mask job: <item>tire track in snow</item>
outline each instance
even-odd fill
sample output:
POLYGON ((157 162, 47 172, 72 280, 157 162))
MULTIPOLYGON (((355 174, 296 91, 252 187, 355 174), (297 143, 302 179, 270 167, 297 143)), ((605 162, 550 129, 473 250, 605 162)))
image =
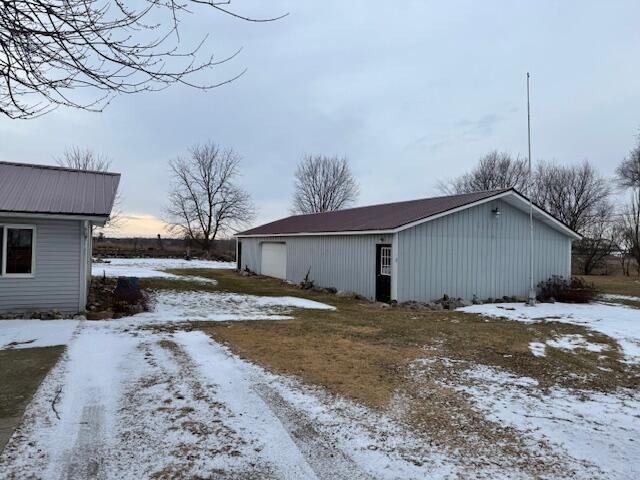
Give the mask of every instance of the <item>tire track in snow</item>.
POLYGON ((173 342, 170 335, 149 335, 139 344, 136 356, 138 368, 129 378, 124 394, 117 429, 120 443, 118 459, 114 459, 115 469, 124 473, 122 477, 111 475, 110 478, 213 478, 224 480, 274 479, 283 478, 274 473, 274 468, 258 455, 261 448, 260 441, 235 428, 233 415, 225 404, 216 400, 216 387, 203 382, 191 360, 178 345, 173 342))
POLYGON ((369 480, 375 478, 362 471, 354 461, 334 444, 329 437, 321 433, 307 416, 285 401, 279 393, 265 384, 254 386, 256 390, 272 412, 281 422, 315 473, 319 480, 349 479, 354 480, 369 480))
POLYGON ((82 414, 80 426, 74 446, 67 459, 67 470, 65 475, 68 480, 89 478, 98 480, 105 478, 104 465, 104 454, 105 446, 103 442, 104 438, 104 431, 105 409, 104 405, 98 404, 93 404, 82 407, 82 414))
POLYGON ((276 459, 275 463, 278 468, 287 468, 287 462, 297 462, 294 466, 304 473, 277 477, 296 479, 308 478, 322 480, 367 480, 375 478, 366 472, 325 432, 305 413, 287 401, 274 389, 269 386, 264 378, 256 377, 253 367, 236 358, 229 356, 202 332, 179 332, 173 336, 193 366, 192 373, 199 370, 201 377, 207 377, 216 385, 218 401, 225 403, 248 434, 255 436, 262 436, 265 444, 270 450, 266 455, 276 459))

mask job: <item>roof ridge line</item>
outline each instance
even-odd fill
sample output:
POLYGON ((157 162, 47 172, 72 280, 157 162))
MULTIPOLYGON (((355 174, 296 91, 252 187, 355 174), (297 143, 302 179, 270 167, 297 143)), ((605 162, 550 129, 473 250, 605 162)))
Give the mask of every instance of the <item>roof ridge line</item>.
POLYGON ((405 203, 417 202, 427 200, 446 199, 444 198, 458 197, 488 193, 502 193, 511 190, 515 191, 515 187, 509 187, 509 188, 482 190, 472 192, 468 192, 456 194, 444 195, 429 197, 423 197, 409 200, 405 200, 365 205, 330 211, 322 212, 315 212, 303 214, 297 214, 288 216, 281 219, 316 215, 331 214, 338 212, 344 212, 366 208, 387 206, 388 205, 393 205, 405 203))
POLYGON ((106 175, 117 176, 121 176, 121 174, 116 172, 91 170, 75 169, 70 167, 66 167, 57 165, 37 164, 16 162, 4 161, 0 161, 0 165, 6 165, 38 169, 46 169, 62 171, 66 171, 76 173, 86 173, 106 175))

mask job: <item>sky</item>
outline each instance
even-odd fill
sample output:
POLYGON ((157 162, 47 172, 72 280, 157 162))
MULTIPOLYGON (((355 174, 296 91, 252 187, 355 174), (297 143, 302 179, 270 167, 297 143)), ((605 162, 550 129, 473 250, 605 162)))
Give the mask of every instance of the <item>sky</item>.
POLYGON ((468 171, 481 156, 494 149, 524 156, 527 150, 525 72, 531 71, 532 149, 534 162, 543 159, 569 164, 587 159, 608 176, 633 146, 640 129, 640 29, 636 28, 640 12, 639 1, 454 1, 450 2, 354 0, 294 1, 232 1, 236 12, 261 18, 289 12, 287 18, 271 23, 250 23, 220 15, 201 5, 182 21, 182 40, 186 46, 208 34, 206 49, 222 58, 241 48, 240 55, 199 79, 208 82, 224 81, 246 68, 243 77, 220 88, 204 91, 178 85, 161 92, 117 96, 102 114, 62 108, 35 120, 11 120, 0 116, 0 161, 50 164, 70 146, 86 147, 112 158, 112 169, 122 174, 122 208, 126 219, 119 235, 165 236, 162 220, 170 183, 169 160, 188 153, 189 147, 211 141, 236 151, 242 158, 240 184, 250 193, 258 209, 255 226, 290 214, 294 168, 304 154, 346 155, 361 189, 357 206, 438 195, 438 182, 468 171))

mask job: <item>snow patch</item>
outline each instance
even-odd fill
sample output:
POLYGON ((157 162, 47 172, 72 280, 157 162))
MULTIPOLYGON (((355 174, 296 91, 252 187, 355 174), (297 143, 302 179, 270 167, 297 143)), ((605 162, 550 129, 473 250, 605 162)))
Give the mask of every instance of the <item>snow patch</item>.
POLYGON ((547 341, 546 344, 552 347, 562 349, 570 350, 581 349, 585 349, 591 352, 601 352, 609 349, 609 346, 604 344, 596 344, 587 341, 583 335, 577 334, 571 334, 567 335, 563 335, 547 341))
POLYGON ((12 349, 31 348, 64 345, 68 344, 70 340, 80 323, 80 321, 74 320, 31 320, 17 319, 15 320, 0 320, 0 350, 12 348, 12 349))
POLYGON ((584 349, 591 352, 602 352, 610 349, 609 345, 589 342, 583 335, 577 334, 569 334, 558 336, 545 342, 534 341, 529 343, 529 349, 534 356, 538 357, 542 357, 546 356, 546 347, 548 346, 559 349, 563 349, 572 351, 578 349, 584 349))
POLYGON ((601 293, 600 298, 606 301, 613 301, 620 300, 627 301, 640 302, 640 297, 636 296, 631 296, 619 294, 602 294, 601 293))
POLYGON ((522 388, 529 386, 534 387, 537 383, 534 379, 516 376, 488 366, 476 365, 465 372, 471 384, 449 385, 457 390, 465 392, 489 420, 510 425, 527 435, 542 441, 546 440, 566 450, 569 455, 584 462, 593 464, 602 471, 602 478, 640 478, 640 444, 637 440, 640 436, 640 392, 624 390, 613 393, 574 391, 556 387, 545 393, 536 390, 534 394, 522 388))
POLYGON ((180 280, 186 280, 211 283, 215 283, 215 280, 202 277, 184 276, 176 275, 162 271, 168 269, 194 269, 198 268, 207 269, 232 269, 236 268, 236 264, 232 262, 226 262, 202 260, 191 260, 164 258, 114 258, 107 259, 103 262, 94 262, 92 265, 92 275, 97 276, 118 277, 123 276, 127 277, 150 278, 168 278, 180 280))
POLYGON ((281 320, 292 318, 287 314, 292 308, 327 309, 332 310, 336 307, 297 297, 265 297, 224 292, 203 292, 189 291, 185 292, 169 291, 162 291, 155 295, 153 311, 132 317, 137 321, 154 323, 187 321, 191 320, 206 321, 263 320, 281 320))
POLYGON ((620 305, 590 304, 566 304, 562 303, 548 304, 539 304, 534 307, 527 306, 522 303, 509 303, 507 304, 491 304, 475 305, 458 309, 459 311, 509 319, 527 323, 550 321, 580 325, 602 333, 616 340, 630 362, 640 362, 640 310, 630 307, 620 305))
POLYGON ((546 356, 546 344, 541 342, 537 342, 535 341, 529 343, 529 349, 534 356, 538 357, 542 357, 546 356))

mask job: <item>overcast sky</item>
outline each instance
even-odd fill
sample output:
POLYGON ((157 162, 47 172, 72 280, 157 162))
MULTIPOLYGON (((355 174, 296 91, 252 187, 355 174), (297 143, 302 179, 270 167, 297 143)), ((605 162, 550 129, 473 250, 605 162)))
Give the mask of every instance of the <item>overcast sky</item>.
POLYGON ((163 92, 117 97, 103 114, 61 109, 36 120, 10 120, 0 116, 0 160, 49 164, 69 146, 77 145, 107 154, 113 161, 113 169, 122 173, 123 211, 135 217, 124 230, 132 234, 164 234, 160 221, 169 183, 168 160, 187 151, 189 146, 210 140, 234 149, 243 157, 241 183, 250 192, 259 210, 256 224, 288 215, 292 193, 292 178, 296 163, 307 153, 348 156, 361 188, 359 205, 438 195, 437 182, 469 170, 480 156, 493 149, 519 154, 526 153, 526 117, 525 72, 532 71, 533 158, 569 163, 588 159, 608 176, 632 147, 640 127, 640 1, 563 1, 441 2, 419 1, 233 1, 237 12, 257 16, 291 13, 285 20, 264 24, 252 24, 219 16, 203 7, 182 23, 185 43, 209 32, 208 48, 223 57, 243 46, 239 57, 210 74, 210 80, 223 80, 247 67, 247 73, 234 83, 208 92, 177 86, 163 92))

